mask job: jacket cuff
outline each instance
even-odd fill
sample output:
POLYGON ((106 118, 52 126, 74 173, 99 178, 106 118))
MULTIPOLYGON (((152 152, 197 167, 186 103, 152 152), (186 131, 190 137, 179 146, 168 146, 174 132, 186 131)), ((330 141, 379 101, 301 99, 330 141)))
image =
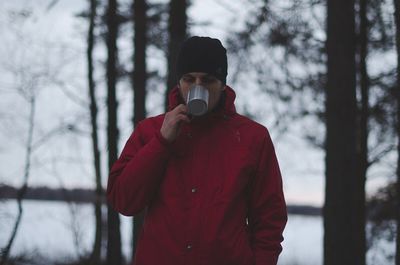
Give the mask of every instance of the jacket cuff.
POLYGON ((155 136, 158 141, 165 147, 170 151, 171 150, 171 146, 172 146, 170 142, 169 142, 164 138, 159 130, 157 130, 155 136))

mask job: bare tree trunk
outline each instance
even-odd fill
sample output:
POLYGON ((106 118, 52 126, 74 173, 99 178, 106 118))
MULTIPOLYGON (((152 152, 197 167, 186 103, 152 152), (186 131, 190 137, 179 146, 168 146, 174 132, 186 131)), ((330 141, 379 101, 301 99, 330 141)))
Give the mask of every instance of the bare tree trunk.
POLYGON ((170 0, 169 11, 169 23, 168 28, 169 34, 168 55, 167 53, 168 67, 167 86, 165 100, 165 109, 168 110, 168 96, 169 92, 177 83, 176 71, 175 67, 177 55, 181 44, 185 39, 187 35, 187 17, 186 12, 188 4, 186 0, 170 0))
POLYGON ((369 78, 367 70, 367 56, 368 52, 367 48, 368 44, 368 31, 367 8, 368 0, 359 0, 359 22, 358 53, 358 66, 360 85, 361 103, 358 109, 358 113, 357 156, 359 161, 357 163, 358 168, 355 178, 355 183, 353 196, 354 206, 354 214, 358 219, 354 225, 353 229, 357 240, 355 247, 359 257, 359 264, 366 264, 365 256, 366 250, 366 237, 365 233, 366 223, 366 197, 365 190, 366 176, 369 164, 368 161, 368 135, 369 129, 368 125, 369 113, 369 78))
MULTIPOLYGON (((134 58, 133 84, 134 100, 133 120, 134 128, 142 120, 146 117, 146 110, 145 105, 147 76, 146 63, 147 30, 147 4, 145 0, 134 0, 133 6, 134 24, 134 58)), ((143 210, 142 212, 134 216, 133 225, 133 242, 132 259, 133 261, 136 252, 139 232, 140 232, 143 224, 143 210)))
POLYGON ((400 4, 399 0, 394 0, 395 12, 396 37, 397 62, 397 85, 396 89, 397 101, 397 129, 398 143, 397 150, 398 154, 397 169, 397 178, 396 189, 397 193, 396 216, 397 225, 396 240, 396 265, 400 265, 400 4))
POLYGON ((18 212, 17 218, 14 225, 11 235, 6 247, 1 251, 1 260, 0 264, 3 265, 8 264, 9 255, 14 241, 16 237, 23 213, 22 202, 23 197, 24 197, 28 187, 28 181, 30 173, 31 163, 31 159, 33 147, 33 139, 34 123, 36 103, 34 93, 28 97, 30 109, 29 118, 28 137, 26 153, 25 161, 24 174, 24 178, 22 187, 20 188, 17 194, 18 212))
POLYGON ((95 19, 97 14, 96 10, 97 6, 96 0, 90 0, 90 13, 89 20, 88 43, 87 52, 88 74, 88 80, 90 103, 90 108, 92 132, 92 148, 94 159, 94 165, 96 185, 96 200, 94 205, 95 215, 95 236, 93 248, 90 259, 90 264, 100 264, 101 260, 101 251, 102 229, 102 213, 101 209, 102 203, 102 191, 101 178, 100 155, 98 144, 97 125, 97 113, 98 111, 95 94, 95 85, 93 75, 94 70, 93 61, 94 35, 95 19))
POLYGON ((359 228, 363 223, 363 218, 357 209, 364 206, 364 202, 358 191, 360 184, 357 180, 356 123, 356 73, 355 52, 356 48, 355 19, 354 0, 327 0, 327 37, 328 73, 326 103, 327 133, 326 138, 326 187, 324 213, 324 265, 358 265, 363 264, 365 253, 360 253, 362 242, 359 237, 359 228))
POLYGON ((135 24, 134 29, 135 33, 134 38, 134 61, 133 82, 134 102, 133 123, 135 127, 139 122, 145 118, 146 114, 145 104, 146 90, 147 75, 146 66, 146 57, 147 35, 147 4, 145 0, 134 0, 133 10, 134 14, 134 22, 135 24))
MULTIPOLYGON (((107 67, 107 79, 108 93, 107 97, 108 123, 107 134, 109 155, 108 160, 108 167, 110 171, 113 164, 117 159, 118 151, 117 149, 119 134, 117 126, 117 108, 116 93, 117 73, 116 66, 118 57, 117 52, 118 21, 117 18, 117 0, 108 0, 107 19, 107 50, 108 54, 107 67)), ((119 214, 114 210, 110 204, 107 205, 108 211, 108 220, 107 260, 107 265, 121 265, 122 263, 121 240, 119 214)))

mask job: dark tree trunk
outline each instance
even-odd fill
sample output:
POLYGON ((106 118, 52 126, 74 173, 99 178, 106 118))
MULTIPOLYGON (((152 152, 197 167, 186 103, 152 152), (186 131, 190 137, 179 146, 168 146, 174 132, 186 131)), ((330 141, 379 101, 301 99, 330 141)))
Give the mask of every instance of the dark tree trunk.
POLYGON ((396 186, 397 196, 397 203, 396 208, 397 206, 396 215, 397 222, 396 245, 396 265, 400 265, 400 4, 399 0, 394 0, 395 12, 396 37, 397 62, 397 84, 396 88, 397 102, 397 129, 398 143, 397 150, 398 154, 397 169, 397 182, 396 186))
POLYGON ((188 4, 186 0, 171 0, 169 7, 169 26, 168 24, 169 39, 167 59, 168 61, 168 68, 167 85, 165 101, 165 109, 168 110, 168 95, 170 90, 177 84, 177 80, 175 68, 176 60, 179 49, 181 44, 185 39, 187 35, 187 17, 186 12, 188 4))
POLYGON ((359 264, 366 264, 365 258, 366 248, 366 235, 365 231, 366 225, 366 201, 365 187, 367 170, 369 165, 368 160, 368 135, 369 129, 368 125, 369 113, 369 78, 367 70, 368 40, 369 24, 367 18, 367 8, 368 0, 359 0, 359 26, 358 47, 358 65, 361 101, 359 105, 358 112, 357 156, 358 158, 357 167, 358 165, 357 174, 355 180, 355 189, 353 195, 353 199, 355 203, 353 210, 358 219, 353 227, 355 235, 357 239, 355 247, 359 257, 359 264))
POLYGON ((100 154, 98 145, 97 122, 97 113, 98 111, 95 94, 95 85, 93 75, 94 70, 93 61, 94 35, 94 30, 97 4, 95 0, 90 0, 90 10, 89 23, 88 40, 87 53, 88 75, 88 82, 90 102, 90 109, 92 132, 92 148, 94 159, 94 164, 96 187, 96 199, 94 207, 95 213, 95 237, 92 251, 90 259, 90 264, 100 264, 101 258, 102 222, 102 214, 101 210, 102 198, 101 172, 100 161, 100 154))
MULTIPOLYGON (((117 159, 118 150, 117 149, 119 134, 117 126, 117 110, 116 91, 117 73, 116 69, 117 59, 117 38, 118 32, 117 9, 117 0, 109 0, 108 2, 107 17, 107 50, 108 54, 107 63, 107 81, 108 93, 107 98, 108 120, 107 134, 108 144, 108 167, 110 171, 112 166, 117 159)), ((108 220, 107 260, 107 265, 122 265, 121 241, 119 214, 113 210, 112 206, 108 204, 107 206, 108 210, 108 220)))
MULTIPOLYGON (((134 0, 133 8, 134 20, 134 62, 133 81, 134 103, 133 120, 134 128, 142 120, 146 117, 146 110, 145 105, 147 76, 146 65, 147 28, 147 4, 145 0, 134 0)), ((132 258, 133 260, 136 252, 139 233, 143 224, 143 212, 142 212, 134 216, 133 225, 133 246, 132 258)))
POLYGON ((134 32, 135 30, 134 39, 134 61, 133 82, 134 102, 133 123, 135 127, 139 122, 145 118, 146 114, 145 104, 146 90, 147 75, 146 66, 146 57, 147 35, 147 18, 146 14, 147 10, 147 4, 145 0, 135 0, 133 5, 134 21, 134 32))
POLYGON ((354 0, 328 0, 327 11, 327 36, 328 74, 326 104, 327 133, 326 138, 326 187, 324 213, 324 265, 355 265, 364 264, 363 242, 360 238, 359 230, 363 223, 363 218, 357 210, 365 204, 360 193, 360 185, 357 174, 356 129, 356 67, 355 58, 356 44, 354 0))

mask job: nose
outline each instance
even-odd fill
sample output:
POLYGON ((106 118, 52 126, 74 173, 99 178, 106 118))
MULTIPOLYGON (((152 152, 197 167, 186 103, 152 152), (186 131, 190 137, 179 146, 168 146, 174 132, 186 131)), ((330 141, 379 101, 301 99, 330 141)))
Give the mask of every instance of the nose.
POLYGON ((202 83, 202 79, 200 77, 196 77, 195 82, 196 85, 201 85, 202 83))

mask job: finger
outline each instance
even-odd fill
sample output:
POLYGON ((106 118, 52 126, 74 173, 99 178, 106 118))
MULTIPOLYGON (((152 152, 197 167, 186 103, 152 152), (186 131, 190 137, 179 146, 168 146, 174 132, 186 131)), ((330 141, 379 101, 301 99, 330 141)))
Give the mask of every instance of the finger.
POLYGON ((188 110, 186 105, 182 104, 179 105, 171 112, 176 113, 187 113, 188 110))
POLYGON ((189 122, 190 122, 190 120, 187 115, 183 114, 178 114, 176 117, 176 122, 179 123, 180 121, 189 122))

